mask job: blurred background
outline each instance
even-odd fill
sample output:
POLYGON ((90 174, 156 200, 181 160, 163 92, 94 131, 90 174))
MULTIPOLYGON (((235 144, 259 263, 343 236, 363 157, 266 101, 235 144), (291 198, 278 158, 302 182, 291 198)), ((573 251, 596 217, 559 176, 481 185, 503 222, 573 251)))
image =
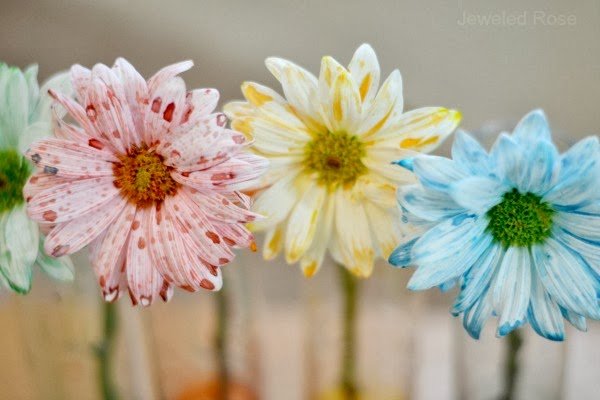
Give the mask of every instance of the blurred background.
MULTIPOLYGON (((475 132, 487 145, 500 130, 510 130, 522 115, 539 106, 547 112, 558 142, 563 149, 584 136, 600 133, 600 2, 594 0, 427 1, 285 0, 250 1, 62 0, 0 0, 0 60, 21 67, 34 63, 40 64, 40 80, 77 62, 88 67, 98 62, 111 65, 118 56, 126 57, 146 77, 169 63, 191 58, 196 66, 184 75, 189 88, 214 87, 221 91, 221 103, 242 97, 238 86, 248 79, 279 88, 262 63, 268 55, 290 58, 317 74, 322 55, 330 55, 347 65, 355 49, 365 41, 375 48, 384 76, 399 67, 403 77, 405 102, 410 108, 438 105, 461 109, 464 128, 475 132)), ((334 391, 340 358, 339 339, 341 335, 339 289, 333 265, 325 265, 317 276, 306 281, 297 267, 287 265, 280 259, 266 264, 257 253, 242 252, 224 274, 231 303, 228 361, 234 374, 236 399, 301 400, 334 391)), ((404 287, 412 271, 396 271, 381 262, 371 280, 365 281, 359 311, 358 375, 365 399, 382 400, 419 399, 496 399, 501 392, 505 341, 494 338, 495 320, 489 323, 480 341, 471 340, 448 311, 455 293, 409 293, 404 287)), ((100 295, 85 253, 76 256, 77 276, 73 285, 52 282, 42 274, 36 275, 32 292, 25 297, 3 291, 0 300, 0 399, 100 399, 96 355, 102 332, 100 295)), ((119 303, 118 350, 113 364, 121 399, 208 399, 200 388, 216 374, 213 340, 215 325, 215 299, 212 293, 189 294, 178 291, 170 303, 153 305, 150 309, 133 309, 125 297, 119 303)), ((566 342, 557 344, 538 338, 526 327, 517 385, 518 399, 597 399, 600 392, 600 323, 590 323, 587 334, 568 329, 566 342)), ((439 151, 448 152, 448 142, 439 151)))

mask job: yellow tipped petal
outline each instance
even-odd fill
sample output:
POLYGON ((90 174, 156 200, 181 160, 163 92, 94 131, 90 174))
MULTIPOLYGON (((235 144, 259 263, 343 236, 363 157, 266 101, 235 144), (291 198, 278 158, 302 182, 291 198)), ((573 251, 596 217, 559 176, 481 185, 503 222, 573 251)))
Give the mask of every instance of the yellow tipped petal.
POLYGON ((265 237, 265 242, 263 248, 263 256, 265 260, 270 260, 274 259, 278 255, 282 248, 283 240, 283 228, 281 224, 268 231, 265 237))
POLYGON ((245 98, 254 106, 259 107, 270 101, 276 100, 280 102, 284 102, 284 100, 275 92, 271 89, 265 86, 252 82, 244 82, 242 85, 242 92, 245 98))

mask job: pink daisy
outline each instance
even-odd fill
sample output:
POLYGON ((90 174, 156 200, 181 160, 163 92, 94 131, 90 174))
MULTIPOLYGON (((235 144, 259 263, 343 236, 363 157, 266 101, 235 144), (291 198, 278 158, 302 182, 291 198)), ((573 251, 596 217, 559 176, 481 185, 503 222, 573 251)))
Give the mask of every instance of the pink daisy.
POLYGON ((51 96, 66 109, 76 125, 56 117, 56 137, 35 142, 26 155, 39 167, 25 187, 29 215, 50 230, 45 243, 46 252, 56 257, 73 253, 90 243, 90 258, 106 301, 114 301, 126 287, 134 304, 150 305, 157 296, 168 302, 175 286, 191 291, 200 289, 218 290, 222 287, 221 267, 233 259, 232 247, 254 247, 254 237, 243 224, 258 217, 249 210, 249 198, 240 191, 261 175, 268 165, 264 158, 244 152, 249 143, 243 135, 225 127, 226 117, 221 113, 213 113, 219 98, 218 91, 213 89, 186 90, 185 82, 177 75, 191 68, 194 63, 187 61, 165 67, 146 82, 127 60, 117 59, 113 69, 99 63, 90 70, 78 65, 71 67, 71 78, 77 97, 77 101, 50 90, 51 96))

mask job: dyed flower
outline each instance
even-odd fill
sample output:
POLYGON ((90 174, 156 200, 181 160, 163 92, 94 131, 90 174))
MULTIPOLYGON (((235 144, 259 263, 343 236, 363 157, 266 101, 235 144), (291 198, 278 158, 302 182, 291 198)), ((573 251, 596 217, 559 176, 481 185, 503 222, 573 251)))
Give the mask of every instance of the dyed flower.
POLYGON ((37 81, 38 65, 30 66, 23 72, 17 68, 0 63, 0 281, 15 291, 21 293, 26 293, 31 289, 32 267, 34 263, 51 276, 61 280, 73 280, 73 266, 68 258, 55 259, 47 256, 43 251, 44 236, 40 234, 38 226, 27 217, 23 192, 23 186, 33 170, 32 165, 21 154, 29 146, 32 141, 50 135, 52 131, 52 124, 50 116, 50 98, 46 94, 48 89, 62 87, 64 91, 69 91, 69 86, 65 74, 60 74, 47 81, 40 90, 37 81))
POLYGON ((265 86, 250 82, 243 83, 242 90, 247 102, 233 102, 224 107, 234 128, 254 137, 253 151, 270 159, 272 167, 262 180, 257 194, 254 210, 269 217, 252 225, 253 229, 266 230, 264 259, 273 259, 284 247, 286 262, 291 263, 299 262, 305 276, 312 276, 320 268, 326 251, 358 277, 366 277, 371 274, 376 256, 387 257, 402 235, 395 200, 395 189, 398 184, 415 180, 410 173, 398 174, 391 162, 401 157, 432 150, 455 129, 460 119, 459 112, 442 108, 422 108, 403 114, 402 82, 399 71, 395 70, 379 89, 380 71, 378 61, 372 48, 365 44, 356 51, 347 70, 330 57, 323 57, 319 79, 309 72, 287 60, 276 58, 266 59, 266 66, 282 85, 285 98, 265 86))
POLYGON ((159 296, 165 301, 169 300, 174 285, 192 292, 199 289, 218 290, 222 284, 220 268, 234 258, 231 248, 252 246, 253 236, 242 224, 257 217, 248 210, 250 199, 239 191, 266 170, 266 159, 242 152, 247 142, 242 134, 225 128, 225 114, 213 113, 218 101, 218 92, 212 88, 187 91, 184 81, 176 75, 191 68, 192 62, 184 62, 164 68, 146 82, 126 60, 118 59, 112 69, 100 63, 91 70, 76 65, 71 68, 71 79, 79 102, 74 101, 55 91, 50 93, 68 112, 79 127, 58 118, 56 134, 59 138, 42 140, 33 145, 26 155, 38 166, 38 171, 30 180, 26 188, 37 192, 28 203, 28 213, 38 222, 55 224, 45 243, 46 250, 55 257, 73 253, 90 243, 90 257, 105 299, 112 302, 123 288, 128 288, 133 304, 148 305, 159 296))
POLYGON ((399 162, 420 178, 420 185, 402 187, 398 192, 399 204, 407 211, 406 215, 430 227, 422 236, 413 238, 397 248, 388 260, 395 266, 415 265, 417 269, 408 285, 410 289, 420 290, 438 286, 446 288, 459 281, 460 291, 452 310, 454 315, 463 314, 463 325, 472 337, 478 338, 485 321, 492 315, 499 317, 497 335, 501 337, 528 322, 538 334, 552 340, 562 340, 564 336, 563 317, 579 329, 586 330, 585 317, 600 319, 598 297, 600 293, 600 174, 600 146, 597 137, 590 137, 579 142, 563 154, 559 154, 551 139, 548 123, 542 111, 533 111, 517 125, 512 135, 501 134, 489 154, 468 134, 457 134, 452 150, 452 159, 424 155, 399 162))

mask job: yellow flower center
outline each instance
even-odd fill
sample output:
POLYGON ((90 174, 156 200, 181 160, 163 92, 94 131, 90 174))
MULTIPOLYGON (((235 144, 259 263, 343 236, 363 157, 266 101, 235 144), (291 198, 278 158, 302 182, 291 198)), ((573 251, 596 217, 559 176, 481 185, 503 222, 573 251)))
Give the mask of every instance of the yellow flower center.
POLYGON ((115 179, 114 183, 116 187, 120 189, 121 193, 127 200, 136 205, 142 207, 149 207, 155 202, 161 202, 168 196, 174 195, 177 191, 179 184, 171 177, 171 173, 172 168, 164 164, 164 158, 154 150, 144 145, 140 147, 134 146, 125 154, 118 156, 119 162, 114 164, 113 168, 113 172, 115 179))
POLYGON ((335 189, 340 185, 350 185, 354 183, 358 177, 367 172, 367 167, 363 164, 362 159, 366 154, 366 150, 364 145, 357 136, 351 135, 344 131, 337 132, 327 132, 318 134, 306 145, 305 150, 304 167, 308 172, 317 174, 318 183, 331 189, 335 189))

